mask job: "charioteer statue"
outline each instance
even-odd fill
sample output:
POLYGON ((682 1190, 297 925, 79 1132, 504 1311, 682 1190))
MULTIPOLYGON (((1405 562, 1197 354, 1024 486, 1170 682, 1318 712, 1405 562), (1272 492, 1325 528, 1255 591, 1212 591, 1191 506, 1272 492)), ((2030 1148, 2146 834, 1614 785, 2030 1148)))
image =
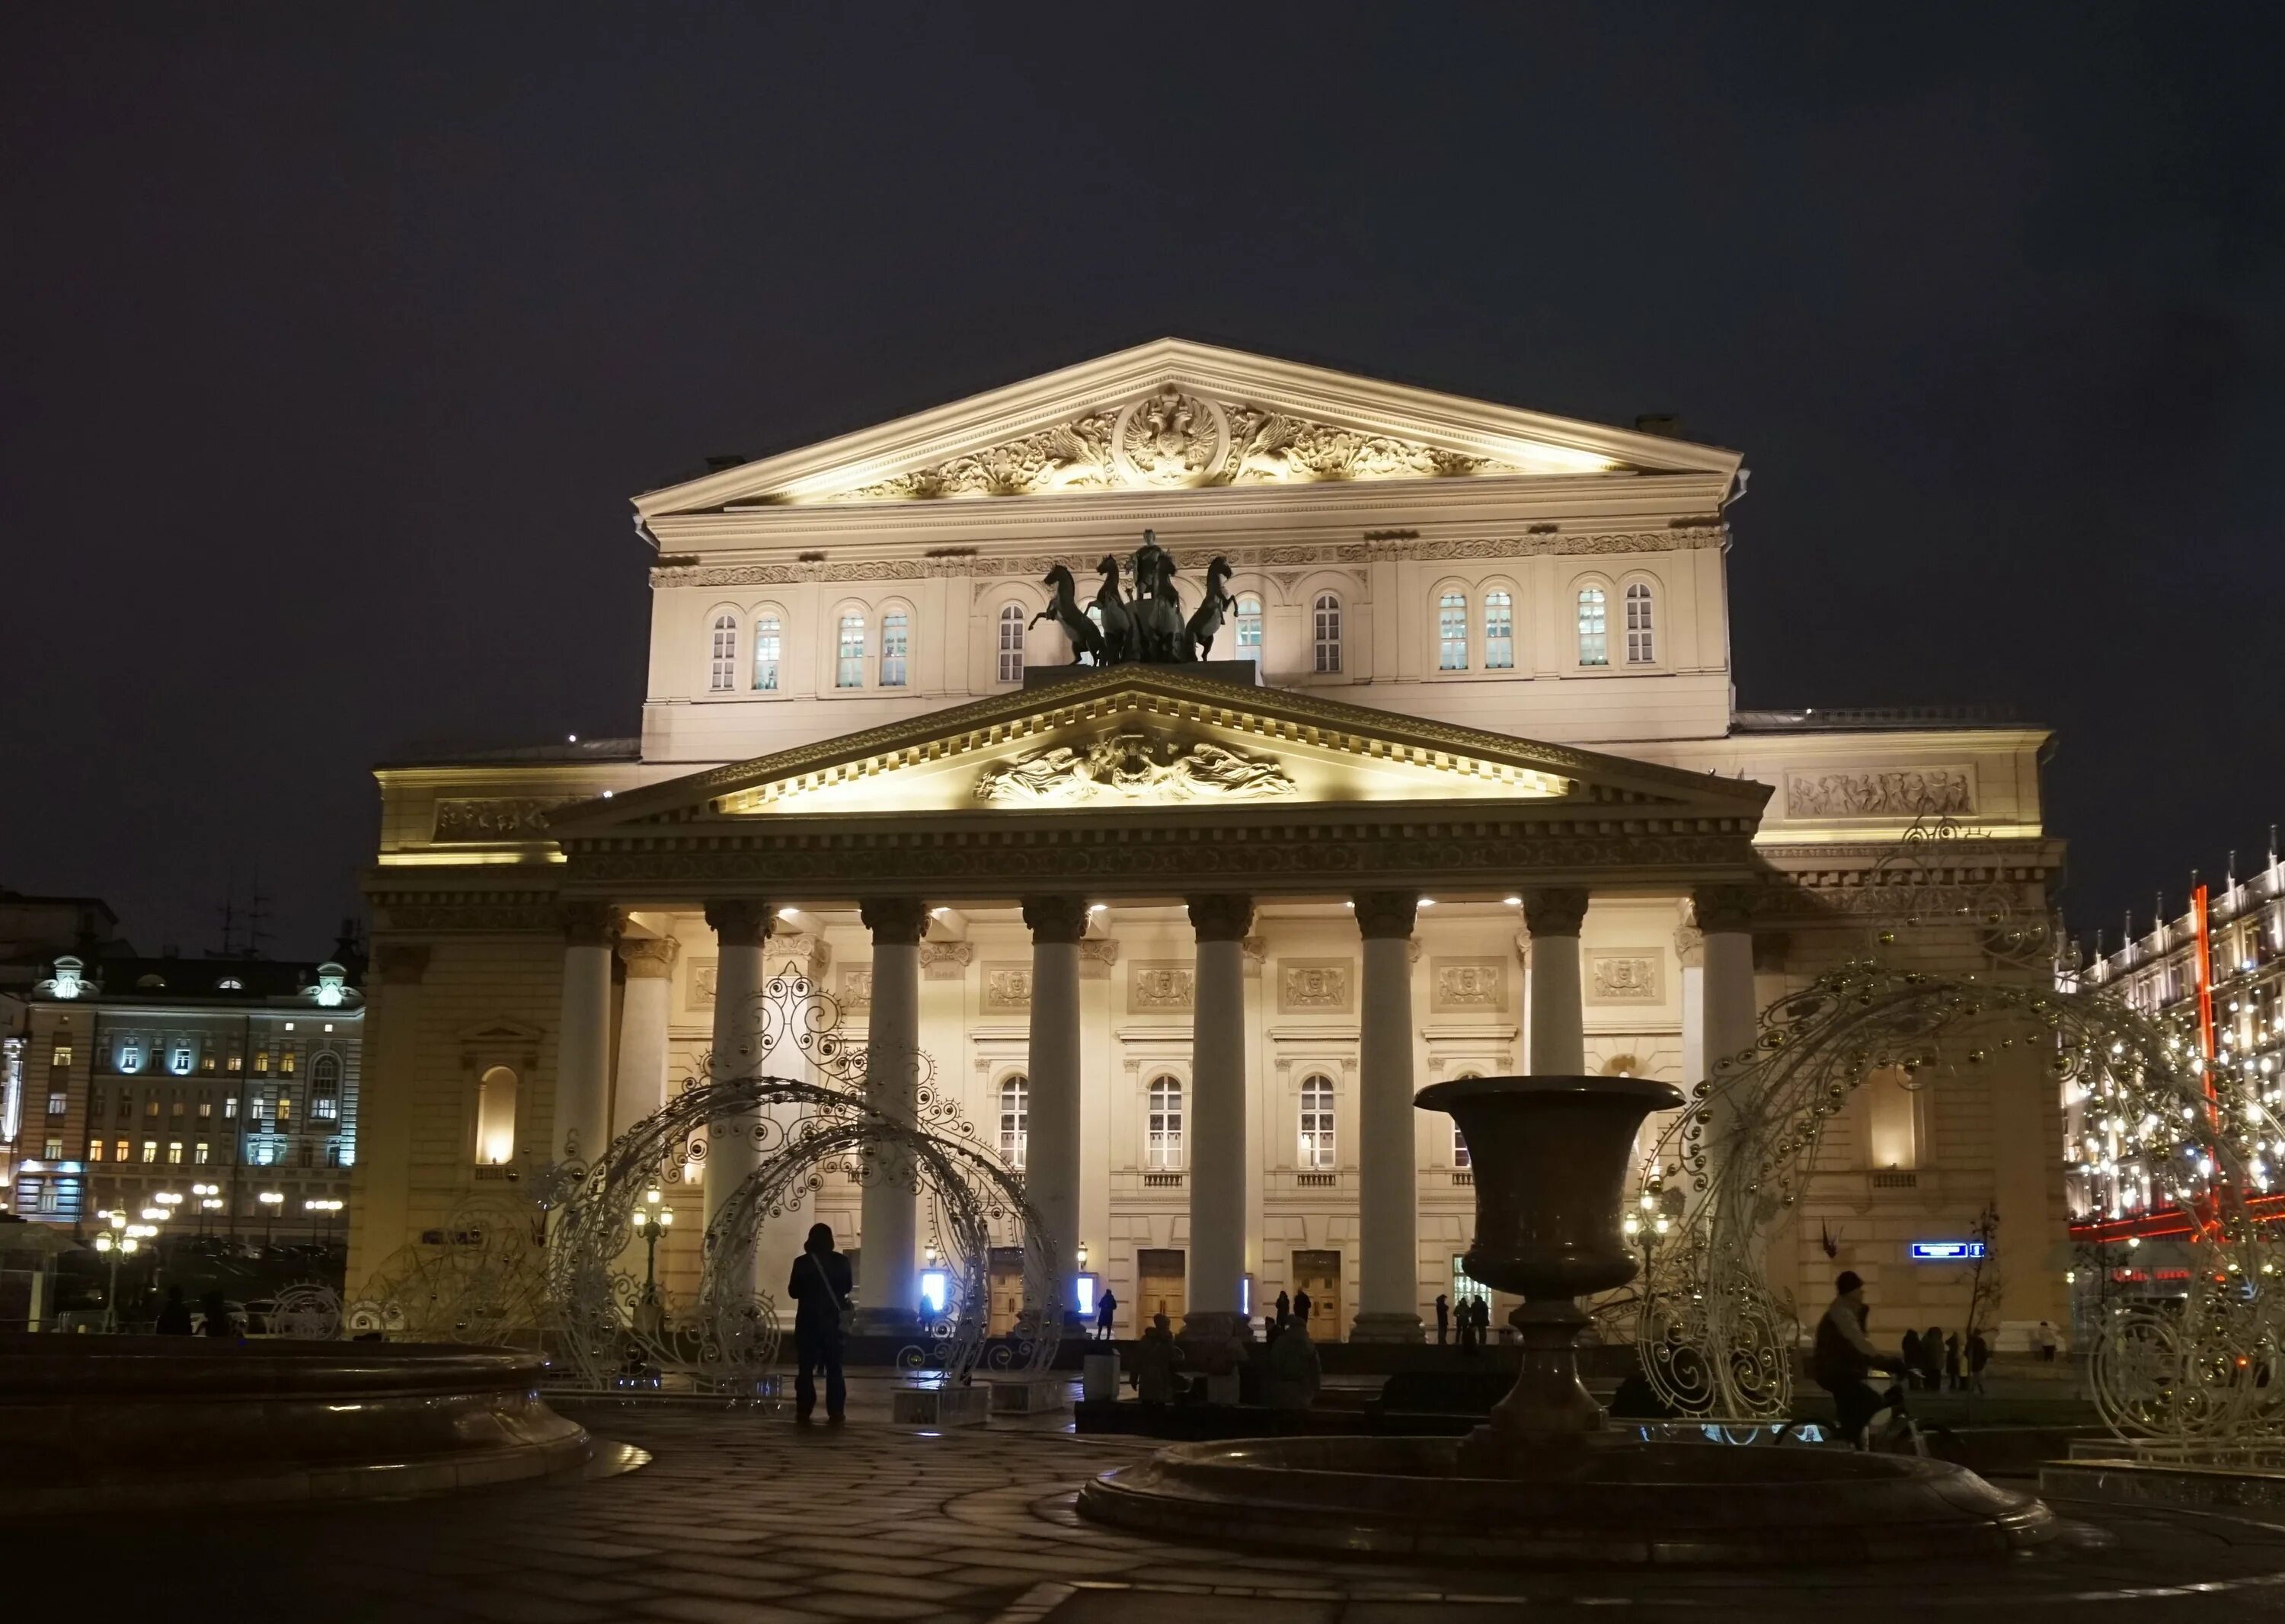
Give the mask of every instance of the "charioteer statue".
POLYGON ((1054 564, 1042 582, 1052 590, 1051 602, 1030 624, 1053 618, 1070 639, 1073 663, 1189 663, 1205 660, 1234 601, 1226 586, 1233 571, 1224 557, 1215 556, 1207 568, 1203 600, 1187 617, 1174 580, 1179 567, 1173 555, 1158 545, 1154 530, 1147 530, 1129 564, 1133 591, 1122 592, 1122 565, 1116 554, 1103 556, 1097 567, 1103 581, 1089 610, 1080 606, 1073 574, 1064 563, 1054 564))

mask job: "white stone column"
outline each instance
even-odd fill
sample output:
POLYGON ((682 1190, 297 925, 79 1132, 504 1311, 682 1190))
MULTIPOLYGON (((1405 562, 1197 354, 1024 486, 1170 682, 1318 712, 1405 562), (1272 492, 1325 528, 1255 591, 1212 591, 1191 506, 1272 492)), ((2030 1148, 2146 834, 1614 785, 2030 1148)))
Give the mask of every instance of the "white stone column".
POLYGON ((1088 919, 1083 899, 1069 897, 1031 898, 1023 904, 1024 919, 1034 935, 1029 1034, 1026 1193, 1056 1249, 1056 1267, 1060 1281, 1058 1311, 1073 1312, 1080 1190, 1081 1037, 1079 945, 1088 919))
POLYGON ((611 1134, 615 1139, 665 1103, 669 1051, 669 1026, 672 970, 679 945, 674 938, 622 938, 616 951, 626 973, 621 1008, 617 1069, 611 1110, 611 1134))
POLYGON ((1359 1310, 1350 1333, 1352 1340, 1417 1342, 1423 1335, 1418 1309, 1418 1267, 1411 942, 1418 897, 1406 891, 1363 893, 1355 898, 1355 916, 1362 938, 1359 1060, 1359 1310))
MULTIPOLYGON (((762 1070, 762 1009, 760 995, 765 978, 765 947, 773 915, 767 905, 757 901, 726 900, 707 904, 704 918, 716 933, 718 950, 710 1079, 718 1082, 754 1076, 762 1070)), ((703 1220, 710 1230, 725 1203, 759 1164, 754 1136, 759 1111, 750 1111, 718 1122, 710 1130, 703 1173, 703 1220)))
POLYGON ((608 1147, 613 940, 618 929, 618 913, 608 904, 583 902, 567 905, 563 910, 565 944, 552 1135, 548 1158, 589 1165, 608 1147))
MULTIPOLYGON (((930 918, 924 903, 913 898, 868 900, 860 910, 873 942, 865 1092, 872 1109, 908 1126, 916 1120, 919 1056, 920 941, 930 918)), ((861 1193, 861 1271, 856 1329, 864 1334, 904 1335, 915 1324, 918 1298, 915 1264, 917 1217, 915 1164, 909 1155, 871 1155, 872 1173, 861 1193)))
POLYGON ((1182 1331, 1185 1338, 1225 1342, 1241 1328, 1248 1165, 1245 1160, 1246 1054, 1244 943, 1253 915, 1250 897, 1216 895, 1192 898, 1187 906, 1196 934, 1191 1091, 1185 1138, 1189 1151, 1188 1307, 1182 1331))
POLYGON ((1578 937, 1590 898, 1584 889, 1549 888, 1524 891, 1525 922, 1531 939, 1528 1048, 1528 1071, 1533 1074, 1580 1075, 1585 1069, 1582 991, 1578 937))
POLYGON ((1692 912, 1703 945, 1701 1036, 1705 1077, 1712 1077, 1722 1062, 1751 1048, 1756 1040, 1758 1012, 1754 980, 1753 942, 1749 914, 1751 893, 1741 888, 1700 888, 1692 894, 1692 912))

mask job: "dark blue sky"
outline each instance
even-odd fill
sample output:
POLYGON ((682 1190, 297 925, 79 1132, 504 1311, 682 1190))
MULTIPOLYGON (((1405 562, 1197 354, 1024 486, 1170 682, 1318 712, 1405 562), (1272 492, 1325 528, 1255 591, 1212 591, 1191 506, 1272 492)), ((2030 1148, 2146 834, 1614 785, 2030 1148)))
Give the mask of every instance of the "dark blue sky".
POLYGON ((2271 12, 2251 6, 1140 8, 597 6, 51 6, 13 16, 1 61, 0 672, 8 699, 0 884, 108 896, 141 946, 213 945, 216 905, 260 871, 285 951, 322 952, 372 846, 371 763, 418 739, 517 741, 633 730, 643 678, 645 565, 624 500, 721 452, 781 447, 1171 332, 1614 422, 1672 411, 1691 436, 1743 448, 1755 473, 1730 560, 1744 704, 2002 702, 2059 729, 2050 822, 2072 842, 2071 917, 2108 926, 2285 816, 2277 451, 2285 420, 2285 134, 2271 12))

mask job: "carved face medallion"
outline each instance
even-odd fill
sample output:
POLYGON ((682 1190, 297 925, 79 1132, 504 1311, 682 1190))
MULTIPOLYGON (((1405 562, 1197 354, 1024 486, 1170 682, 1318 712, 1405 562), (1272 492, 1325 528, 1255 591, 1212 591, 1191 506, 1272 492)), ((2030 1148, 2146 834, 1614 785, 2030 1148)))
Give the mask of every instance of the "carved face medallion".
POLYGON ((1129 482, 1141 485, 1179 486, 1199 483, 1220 469, 1229 449, 1229 420, 1219 404, 1183 392, 1170 383, 1149 397, 1125 409, 1117 419, 1112 437, 1113 454, 1119 468, 1129 482))

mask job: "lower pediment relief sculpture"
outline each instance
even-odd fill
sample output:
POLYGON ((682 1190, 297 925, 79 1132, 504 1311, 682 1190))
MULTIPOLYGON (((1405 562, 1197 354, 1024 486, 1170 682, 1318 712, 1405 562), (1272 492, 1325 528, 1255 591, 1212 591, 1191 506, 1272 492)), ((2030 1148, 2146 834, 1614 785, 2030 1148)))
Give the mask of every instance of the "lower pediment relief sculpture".
POLYGON ((1848 771, 1816 773, 1788 773, 1786 800, 1787 817, 1798 819, 1873 818, 1909 820, 1923 816, 1972 816, 1976 810, 1973 774, 1967 768, 1934 768, 1915 770, 1848 771))
POLYGON ((1054 745, 986 770, 977 781, 974 798, 993 805, 1060 806, 1098 804, 1268 799, 1296 795, 1300 787, 1273 757, 1249 756, 1207 741, 1163 739, 1139 731, 1119 731, 1075 745, 1054 745))

